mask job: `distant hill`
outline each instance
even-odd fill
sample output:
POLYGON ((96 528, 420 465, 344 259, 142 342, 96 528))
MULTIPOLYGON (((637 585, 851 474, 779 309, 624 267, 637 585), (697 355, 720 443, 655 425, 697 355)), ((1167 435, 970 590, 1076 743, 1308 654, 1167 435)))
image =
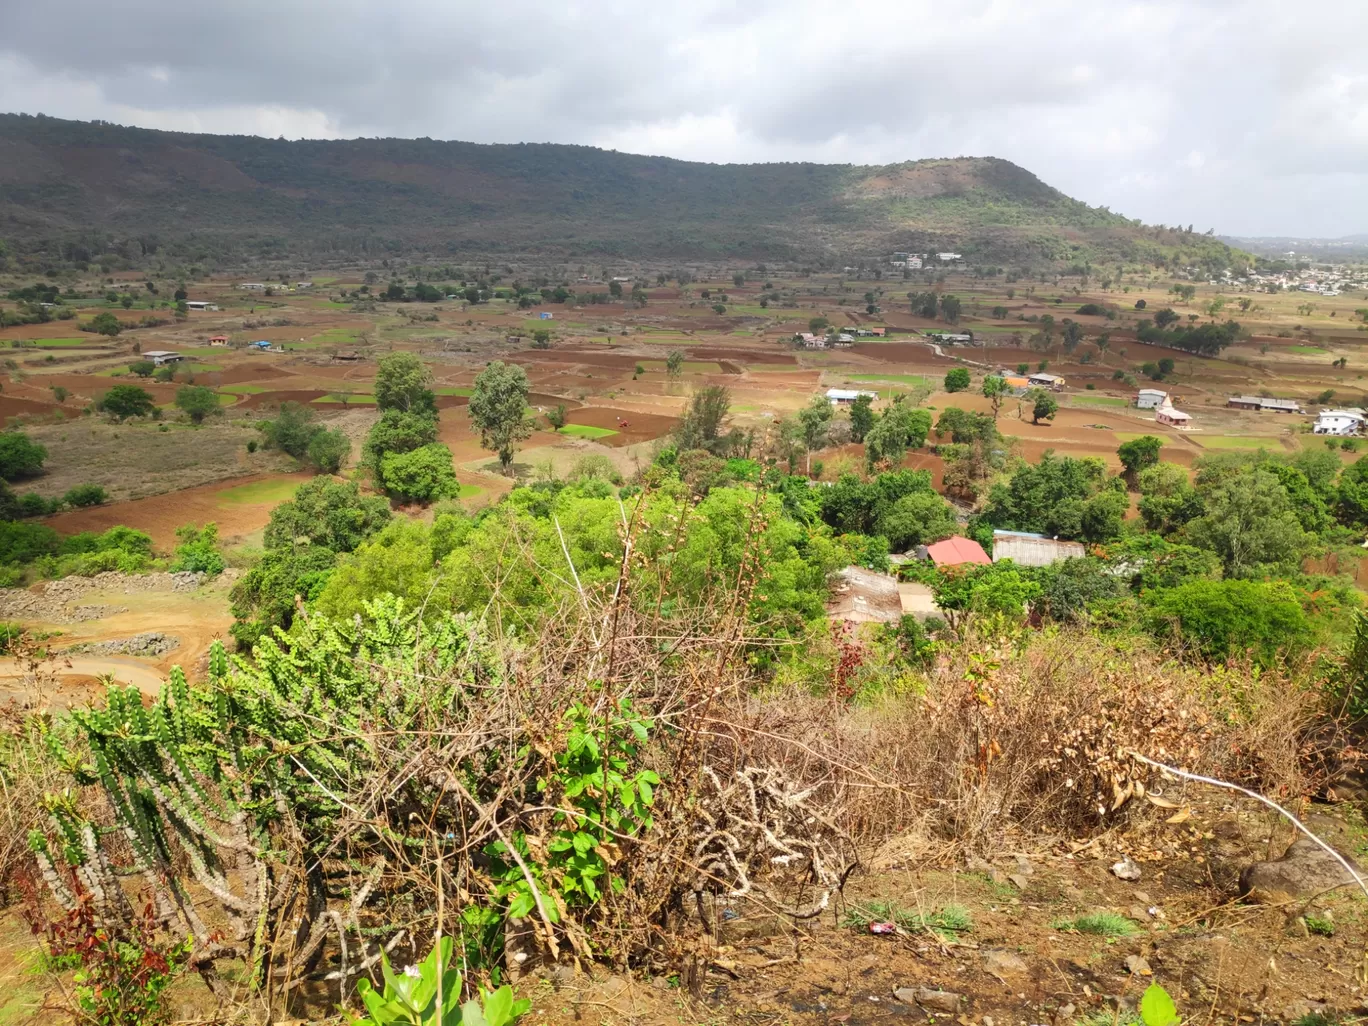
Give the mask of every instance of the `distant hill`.
POLYGON ((659 259, 784 259, 824 266, 901 251, 957 251, 973 262, 1036 266, 1115 261, 1226 264, 1231 252, 1221 241, 1176 229, 1150 228, 1066 196, 1011 162, 990 157, 924 160, 880 167, 794 163, 717 165, 554 144, 489 145, 416 139, 308 141, 174 133, 24 115, 0 115, 0 235, 16 253, 34 260, 91 260, 114 249, 136 261, 150 251, 211 264, 285 256, 492 255, 507 253, 659 259))
POLYGON ((1223 237, 1222 241, 1261 257, 1285 260, 1312 260, 1361 263, 1368 258, 1368 234, 1354 234, 1332 239, 1278 236, 1272 237, 1223 237), (1295 256, 1288 257, 1289 252, 1295 256))

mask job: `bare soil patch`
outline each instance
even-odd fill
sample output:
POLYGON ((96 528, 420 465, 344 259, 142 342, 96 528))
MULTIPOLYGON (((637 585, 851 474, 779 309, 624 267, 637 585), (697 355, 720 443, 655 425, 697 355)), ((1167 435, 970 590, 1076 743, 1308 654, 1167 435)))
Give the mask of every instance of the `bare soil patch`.
POLYGON ((609 429, 618 433, 596 440, 601 444, 618 447, 655 439, 669 433, 678 422, 678 418, 609 407, 583 407, 574 411, 569 418, 570 423, 609 429))
POLYGON ((275 498, 262 503, 222 503, 217 496, 225 490, 259 482, 296 481, 301 484, 314 476, 305 472, 288 474, 253 474, 163 494, 58 514, 46 519, 47 523, 63 535, 89 531, 100 532, 117 525, 125 525, 147 532, 159 548, 168 549, 174 545, 176 528, 186 524, 218 523, 220 539, 227 540, 242 537, 262 529, 269 519, 270 510, 279 502, 275 498))

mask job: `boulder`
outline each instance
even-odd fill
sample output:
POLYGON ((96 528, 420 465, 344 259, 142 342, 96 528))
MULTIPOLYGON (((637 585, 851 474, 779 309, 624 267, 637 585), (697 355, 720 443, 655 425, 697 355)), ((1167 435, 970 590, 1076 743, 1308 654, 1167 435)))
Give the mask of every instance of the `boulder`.
MULTIPOLYGON (((1241 895, 1260 902, 1274 903, 1305 898, 1354 881, 1352 877, 1336 859, 1308 838, 1298 837, 1280 859, 1254 863, 1244 869, 1240 876, 1239 889, 1241 895)), ((1362 875, 1362 870, 1351 859, 1350 864, 1362 875)))

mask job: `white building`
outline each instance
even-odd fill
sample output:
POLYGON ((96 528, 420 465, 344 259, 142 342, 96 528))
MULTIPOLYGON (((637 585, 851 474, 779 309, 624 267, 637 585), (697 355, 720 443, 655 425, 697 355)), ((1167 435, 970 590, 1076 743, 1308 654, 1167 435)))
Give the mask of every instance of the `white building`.
POLYGON ((1064 387, 1065 383, 1065 378, 1046 372, 1039 372, 1028 376, 1028 383, 1032 386, 1046 388, 1058 391, 1064 387))
POLYGON ((958 261, 962 259, 962 255, 957 253, 947 252, 941 252, 936 254, 937 258, 943 263, 958 261))
POLYGON ((1313 427, 1313 433, 1325 435, 1354 435, 1363 433, 1368 424, 1368 419, 1362 409, 1353 409, 1325 410, 1319 413, 1313 427))
POLYGON ((205 301, 186 301, 186 306, 189 310, 208 311, 218 311, 219 307, 216 304, 205 301))
POLYGON ((156 366, 183 361, 183 355, 175 352, 154 350, 141 353, 143 358, 151 361, 156 366))
POLYGON ((1187 430, 1191 428, 1192 416, 1175 408, 1167 400, 1156 409, 1155 422, 1181 430, 1187 430))
POLYGON ((1141 388, 1137 394, 1136 405, 1138 409, 1152 409, 1169 404, 1169 398, 1168 393, 1162 390, 1150 388, 1141 388))
POLYGON ((831 406, 852 403, 861 396, 867 396, 874 400, 878 400, 878 394, 872 391, 829 388, 825 395, 831 406))

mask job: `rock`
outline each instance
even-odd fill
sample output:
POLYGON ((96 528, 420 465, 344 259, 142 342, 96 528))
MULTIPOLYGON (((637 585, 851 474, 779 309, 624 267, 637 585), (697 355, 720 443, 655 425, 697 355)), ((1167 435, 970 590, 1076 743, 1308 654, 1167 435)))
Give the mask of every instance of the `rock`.
POLYGON ((947 1014, 957 1014, 963 999, 961 994, 949 991, 926 988, 917 988, 914 995, 915 1002, 925 1010, 947 1014))
POLYGON ((126 655, 146 657, 160 656, 178 647, 180 643, 178 638, 159 631, 150 631, 126 638, 97 642, 90 642, 75 644, 64 651, 68 654, 112 655, 126 655))
POLYGON ((1292 1001, 1282 1010, 1281 1017, 1285 1022, 1294 1022, 1326 1011, 1326 1005, 1320 1002, 1303 998, 1292 1001))
MULTIPOLYGON (((1353 878, 1336 859, 1308 838, 1302 837, 1293 842, 1280 859, 1255 863, 1245 868, 1240 877, 1239 890, 1241 895, 1260 902, 1275 903, 1308 897, 1344 884, 1353 882, 1353 878)), ((1353 861, 1349 860, 1358 872, 1362 872, 1353 861)))
POLYGON ((1012 951, 1000 949, 989 949, 982 952, 985 970, 995 975, 1000 975, 1008 973, 1024 973, 1028 971, 1028 966, 1025 960, 1019 955, 1012 951))
POLYGON ((1076 1006, 1071 1002, 1060 1006, 1056 1013, 1055 1022, 1059 1024, 1071 1023, 1076 1012, 1076 1006))
POLYGON ((1243 835, 1238 822, 1233 819, 1223 819, 1212 825, 1211 830, 1213 836, 1221 840, 1233 841, 1240 840, 1243 835))
POLYGON ((1130 955, 1125 960, 1125 965, 1129 973, 1134 976, 1149 976, 1153 975, 1152 969, 1147 961, 1143 956, 1137 955, 1130 955))
POLYGON ((1137 890, 1134 895, 1135 900, 1145 905, 1149 905, 1151 902, 1151 898, 1146 892, 1137 890))
POLYGON ((1032 863, 1024 857, 1018 856, 1016 860, 1016 873, 1026 877, 1031 877, 1034 873, 1034 867, 1032 863))
POLYGON ((916 1003, 917 988, 903 987, 894 990, 893 994, 896 1000, 908 1004, 912 1004, 916 1003))
POLYGON ((1029 885, 1029 880, 1027 876, 1017 873, 1008 874, 1007 879, 1020 890, 1025 890, 1029 885))
POLYGON ((1133 882, 1140 880, 1142 873, 1140 867, 1127 856, 1120 861, 1112 865, 1111 872, 1120 879, 1133 882))

